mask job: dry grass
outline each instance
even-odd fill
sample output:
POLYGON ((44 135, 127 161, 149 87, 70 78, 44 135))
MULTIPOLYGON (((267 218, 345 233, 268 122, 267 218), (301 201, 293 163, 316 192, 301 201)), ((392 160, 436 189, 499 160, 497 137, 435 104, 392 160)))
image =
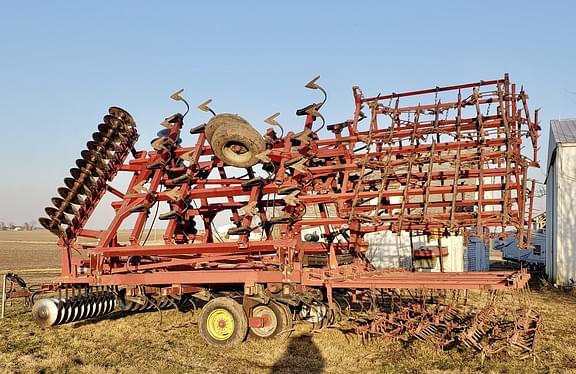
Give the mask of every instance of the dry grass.
MULTIPOLYGON (((556 291, 547 289, 533 292, 531 296, 534 307, 542 313, 545 323, 545 334, 539 343, 537 359, 521 361, 501 356, 482 361, 479 355, 466 351, 439 352, 424 342, 404 347, 401 342, 385 341, 363 345, 358 338, 335 329, 314 333, 305 325, 299 325, 288 339, 250 340, 239 346, 220 348, 209 347, 199 335, 197 323, 199 313, 170 311, 122 316, 117 314, 110 318, 43 329, 33 324, 28 308, 18 301, 8 308, 6 320, 0 320, 0 372, 45 373, 55 372, 106 373, 188 372, 197 373, 343 373, 403 373, 426 372, 472 373, 481 372, 509 373, 576 372, 576 298, 556 291)), ((33 232, 34 237, 20 233, 0 233, 0 269, 29 269, 32 265, 47 268, 58 264, 57 253, 51 234, 33 232), (47 242, 40 244, 30 242, 47 242)))

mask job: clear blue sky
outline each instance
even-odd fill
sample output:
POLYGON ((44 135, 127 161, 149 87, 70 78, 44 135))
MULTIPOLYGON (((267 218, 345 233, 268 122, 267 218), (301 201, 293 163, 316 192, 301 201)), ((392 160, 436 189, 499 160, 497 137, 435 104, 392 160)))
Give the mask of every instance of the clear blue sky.
MULTIPOLYGON (((529 92, 531 108, 541 107, 543 131, 541 158, 545 164, 549 119, 576 115, 576 87, 575 4, 569 1, 528 2, 514 1, 450 2, 437 1, 359 2, 253 2, 249 1, 211 2, 110 2, 16 1, 3 3, 0 12, 0 117, 2 133, 1 159, 3 181, 0 185, 0 221, 19 223, 37 219, 43 211, 109 106, 118 105, 130 111, 137 120, 141 136, 140 146, 146 147, 163 118, 183 108, 167 99, 172 92, 181 87, 192 104, 212 97, 216 111, 240 113, 262 131, 265 127, 261 120, 277 111, 283 112, 279 121, 290 129, 301 125, 293 110, 317 97, 301 86, 318 73, 330 96, 323 112, 330 123, 349 118, 353 109, 351 85, 359 85, 367 95, 502 77, 505 71, 529 92)), ((206 121, 206 114, 195 110, 187 117, 189 126, 206 121)), ((543 180, 544 171, 534 175, 543 180)))

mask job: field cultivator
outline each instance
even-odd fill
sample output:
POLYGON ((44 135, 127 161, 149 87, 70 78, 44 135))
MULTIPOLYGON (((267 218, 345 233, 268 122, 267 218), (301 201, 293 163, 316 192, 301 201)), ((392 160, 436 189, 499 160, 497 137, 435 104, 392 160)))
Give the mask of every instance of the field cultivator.
MULTIPOLYGON (((33 317, 46 326, 108 313, 115 302, 125 309, 161 309, 199 299, 203 304, 199 330, 209 343, 219 345, 243 341, 248 330, 258 337, 270 337, 291 328, 294 317, 315 324, 329 324, 339 319, 340 311, 381 289, 423 290, 485 289, 516 290, 524 288, 530 276, 524 271, 463 273, 427 273, 396 270, 376 271, 364 257, 368 247, 365 234, 385 230, 441 236, 459 234, 472 227, 478 236, 504 235, 511 227, 522 244, 529 243, 533 185, 527 178, 528 167, 537 166, 536 155, 539 128, 537 114, 530 116, 525 92, 510 82, 507 75, 502 79, 366 98, 357 86, 353 88, 354 111, 350 119, 327 125, 321 111, 327 95, 315 78, 305 86, 323 93, 323 100, 295 111, 305 121, 300 131, 286 131, 278 122, 278 113, 264 120, 270 127, 262 135, 238 114, 216 114, 208 101, 197 107, 211 116, 206 123, 185 132, 184 119, 190 107, 179 91, 170 97, 187 105, 185 114, 176 113, 164 120, 150 151, 135 150, 138 135, 134 118, 122 109, 112 106, 100 125, 52 202, 40 224, 59 238, 62 274, 56 283, 62 288, 84 293, 37 301, 33 317), (105 194, 112 195, 113 218, 105 230, 90 229, 85 226, 105 194), (116 189, 111 183, 119 172, 132 175, 126 190, 116 189), (160 220, 165 227, 161 240, 149 241, 152 227, 160 220), (96 312, 81 311, 83 307, 96 303, 96 312), (186 136, 193 138, 191 148, 181 144, 186 136), (119 229, 131 225, 126 236, 119 229), (525 154, 529 145, 534 153, 525 154)), ((452 336, 431 323, 413 336, 452 336)), ((451 323, 452 310, 442 310, 444 317, 426 317, 451 323)), ((527 339, 518 336, 518 345, 527 339)))

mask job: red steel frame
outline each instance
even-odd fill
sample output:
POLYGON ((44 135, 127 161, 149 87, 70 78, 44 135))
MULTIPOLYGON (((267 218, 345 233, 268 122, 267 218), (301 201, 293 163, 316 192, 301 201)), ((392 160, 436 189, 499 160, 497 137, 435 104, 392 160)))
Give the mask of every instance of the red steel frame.
POLYGON ((244 285, 246 290, 259 283, 276 283, 296 287, 353 288, 522 288, 530 277, 525 272, 439 273, 418 273, 403 271, 376 272, 365 260, 366 233, 383 230, 419 232, 429 234, 462 233, 464 228, 473 228, 479 236, 493 235, 497 227, 502 234, 508 228, 514 228, 521 244, 528 243, 534 185, 528 185, 527 169, 537 165, 538 118, 530 118, 526 94, 515 87, 506 74, 503 79, 365 98, 358 87, 353 88, 355 108, 352 119, 328 126, 333 136, 320 139, 313 125, 320 116, 320 103, 307 107, 303 131, 278 136, 271 128, 263 135, 268 149, 259 156, 266 172, 256 167, 245 169, 245 177, 234 177, 238 169, 226 165, 214 155, 203 131, 198 131, 194 147, 176 146, 184 125, 182 115, 173 116, 166 123, 169 147, 158 146, 155 151, 134 151, 137 134, 134 127, 115 146, 115 156, 97 176, 94 190, 81 203, 68 228, 59 232, 62 263, 61 283, 99 285, 151 285, 183 292, 212 285, 244 285), (120 199, 111 203, 116 215, 106 230, 98 231, 84 228, 96 205, 107 191, 120 199), (163 202, 173 213, 164 232, 162 244, 145 244, 146 227, 157 204, 163 202), (226 214, 237 227, 238 240, 221 243, 213 227, 216 214, 226 214), (320 227, 323 232, 347 232, 348 241, 305 242, 301 230, 320 227), (118 191, 109 184, 118 171, 133 174, 126 192, 118 191), (135 222, 126 243, 120 243, 118 232, 125 219, 134 216, 135 222), (305 256, 323 254, 327 260, 324 267, 305 266, 305 256), (534 154, 523 155, 523 137, 529 139, 534 154), (251 240, 249 235, 258 226, 262 231, 262 240, 251 240), (341 255, 351 255, 347 264, 338 264, 341 255), (191 221, 204 226, 202 235, 195 230, 191 221), (131 149, 134 159, 125 162, 131 149))

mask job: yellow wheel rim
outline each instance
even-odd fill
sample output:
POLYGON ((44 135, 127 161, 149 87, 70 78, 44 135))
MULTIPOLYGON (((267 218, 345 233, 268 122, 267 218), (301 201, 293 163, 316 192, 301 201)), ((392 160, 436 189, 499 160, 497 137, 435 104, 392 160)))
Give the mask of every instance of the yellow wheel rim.
POLYGON ((208 315, 207 322, 207 328, 208 332, 212 338, 222 341, 230 338, 234 331, 235 325, 233 316, 228 310, 224 309, 215 309, 208 315))

